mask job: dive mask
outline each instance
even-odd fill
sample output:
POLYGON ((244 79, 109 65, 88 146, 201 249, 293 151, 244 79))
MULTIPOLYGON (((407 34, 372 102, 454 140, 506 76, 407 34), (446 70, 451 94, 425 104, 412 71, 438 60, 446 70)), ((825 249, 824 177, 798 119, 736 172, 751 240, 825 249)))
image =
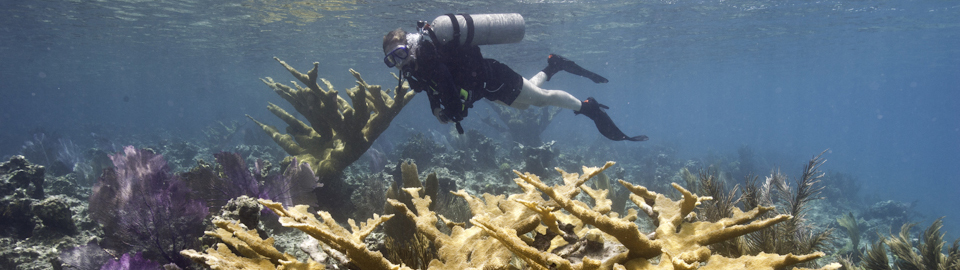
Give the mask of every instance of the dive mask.
POLYGON ((384 58, 384 62, 387 67, 391 68, 396 66, 402 62, 405 59, 410 56, 410 52, 407 46, 401 45, 386 54, 384 58))

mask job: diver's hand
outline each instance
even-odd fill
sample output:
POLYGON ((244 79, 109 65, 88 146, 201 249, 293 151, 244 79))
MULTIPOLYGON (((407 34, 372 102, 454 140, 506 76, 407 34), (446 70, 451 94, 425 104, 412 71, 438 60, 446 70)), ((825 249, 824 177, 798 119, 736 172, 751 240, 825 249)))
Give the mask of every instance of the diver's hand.
POLYGON ((450 118, 445 114, 441 108, 437 108, 433 109, 433 114, 434 114, 440 123, 446 124, 450 122, 450 118))

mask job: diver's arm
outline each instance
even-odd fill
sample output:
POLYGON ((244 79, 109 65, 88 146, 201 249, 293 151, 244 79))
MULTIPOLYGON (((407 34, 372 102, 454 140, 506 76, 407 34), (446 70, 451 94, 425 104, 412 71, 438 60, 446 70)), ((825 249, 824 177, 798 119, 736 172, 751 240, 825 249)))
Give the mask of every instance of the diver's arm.
POLYGON ((466 115, 460 95, 460 91, 454 79, 452 74, 446 65, 441 62, 438 66, 438 84, 442 109, 442 111, 451 121, 458 122, 466 115))
POLYGON ((438 121, 445 124, 449 122, 449 118, 442 114, 442 110, 441 103, 439 95, 436 91, 429 90, 427 95, 430 102, 431 111, 434 116, 437 117, 438 121))
POLYGON ((443 110, 440 105, 440 98, 439 94, 430 83, 421 81, 416 78, 410 78, 406 81, 410 83, 410 88, 413 88, 414 91, 418 93, 423 92, 427 92, 427 97, 430 101, 430 112, 442 123, 446 124, 450 120, 445 117, 441 117, 440 112, 443 110))
POLYGON ((437 63, 434 77, 436 82, 437 91, 431 93, 431 104, 432 110, 437 117, 443 124, 451 121, 456 122, 461 121, 464 114, 461 113, 463 105, 459 95, 459 91, 448 67, 443 63, 437 63))

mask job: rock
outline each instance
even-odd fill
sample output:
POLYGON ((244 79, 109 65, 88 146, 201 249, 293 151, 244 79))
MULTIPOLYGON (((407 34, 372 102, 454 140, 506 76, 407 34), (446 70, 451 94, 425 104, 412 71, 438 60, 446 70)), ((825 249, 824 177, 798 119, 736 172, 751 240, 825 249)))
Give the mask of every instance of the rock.
MULTIPOLYGON (((54 177, 45 181, 45 192, 48 195, 57 195, 61 194, 77 198, 87 199, 83 197, 89 194, 81 194, 81 188, 76 185, 79 174, 69 174, 64 176, 54 177)), ((89 190, 84 190, 82 191, 89 192, 89 190)))
POLYGON ((15 189, 25 189, 33 198, 40 199, 44 198, 43 182, 44 184, 44 166, 30 164, 23 155, 12 156, 8 162, 0 163, 0 195, 11 195, 15 189))
POLYGON ((224 219, 237 221, 241 224, 245 225, 247 229, 256 229, 259 222, 262 207, 256 199, 244 195, 230 200, 221 210, 221 215, 224 219))
POLYGON ((48 269, 49 264, 43 261, 39 258, 43 257, 42 251, 32 247, 22 248, 13 248, 13 243, 3 243, 4 241, 0 243, 4 245, 4 247, 0 248, 0 269, 48 269))
POLYGON ((56 195, 34 204, 32 206, 34 214, 41 219, 43 225, 48 227, 56 231, 69 235, 73 235, 77 233, 77 228, 72 218, 72 213, 64 195, 56 195))
MULTIPOLYGON (((37 224, 34 214, 31 208, 33 200, 28 198, 15 196, 9 196, 0 201, 0 236, 9 237, 14 237, 21 240, 31 237, 34 229, 37 224)), ((20 196, 25 196, 21 192, 20 196)))

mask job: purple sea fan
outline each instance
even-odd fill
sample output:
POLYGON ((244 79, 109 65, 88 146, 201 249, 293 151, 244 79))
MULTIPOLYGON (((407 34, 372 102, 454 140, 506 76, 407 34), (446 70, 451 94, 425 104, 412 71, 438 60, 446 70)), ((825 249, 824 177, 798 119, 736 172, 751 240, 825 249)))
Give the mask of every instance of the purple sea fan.
POLYGON ((125 254, 118 260, 110 260, 99 269, 101 270, 159 270, 164 268, 158 263, 142 257, 142 253, 139 252, 132 256, 129 254, 125 254))
POLYGON ((194 197, 190 190, 178 176, 170 173, 166 162, 161 156, 147 150, 140 150, 128 145, 122 154, 110 155, 115 166, 114 170, 105 170, 103 175, 95 186, 90 199, 91 216, 103 225, 107 241, 114 241, 122 243, 121 247, 145 250, 148 257, 162 259, 182 267, 188 266, 190 262, 179 254, 180 250, 196 247, 196 239, 203 234, 203 221, 208 212, 204 202, 194 197))
POLYGON ((224 197, 216 199, 225 202, 230 199, 245 195, 258 198, 268 198, 263 196, 266 191, 261 189, 261 184, 257 182, 257 177, 249 171, 243 158, 238 153, 222 152, 214 154, 223 176, 218 183, 214 185, 224 197))
POLYGON ((260 177, 264 172, 259 171, 261 166, 256 166, 258 171, 252 173, 248 170, 244 161, 237 153, 222 152, 215 155, 226 179, 222 179, 223 185, 222 190, 227 193, 224 201, 244 195, 281 202, 287 205, 299 204, 316 205, 316 198, 313 191, 318 187, 322 187, 308 163, 300 163, 294 157, 282 175, 260 177))
POLYGON ((101 248, 95 241, 92 241, 86 245, 73 248, 63 251, 58 256, 62 263, 61 268, 65 270, 81 270, 98 269, 107 262, 113 260, 112 256, 101 248))
MULTIPOLYGON (((244 160, 238 153, 222 152, 214 155, 219 166, 215 169, 203 164, 182 175, 186 182, 207 201, 210 211, 217 211, 227 202, 231 199, 245 195, 249 197, 267 199, 284 203, 285 205, 298 204, 304 204, 315 206, 317 201, 314 190, 321 185, 308 164, 292 165, 300 163, 294 159, 282 174, 268 175, 263 163, 258 161, 251 172, 244 160)), ((264 214, 269 213, 269 209, 264 209, 264 214)))
POLYGON ((379 172, 383 170, 386 163, 386 154, 374 147, 370 147, 365 154, 370 158, 369 166, 371 172, 375 173, 379 172))
POLYGON ((317 204, 317 199, 314 190, 323 186, 308 163, 304 162, 301 163, 294 157, 291 162, 282 175, 278 176, 272 181, 268 181, 267 187, 269 188, 266 195, 271 198, 286 205, 295 205, 302 204, 311 206, 316 208, 317 204))

